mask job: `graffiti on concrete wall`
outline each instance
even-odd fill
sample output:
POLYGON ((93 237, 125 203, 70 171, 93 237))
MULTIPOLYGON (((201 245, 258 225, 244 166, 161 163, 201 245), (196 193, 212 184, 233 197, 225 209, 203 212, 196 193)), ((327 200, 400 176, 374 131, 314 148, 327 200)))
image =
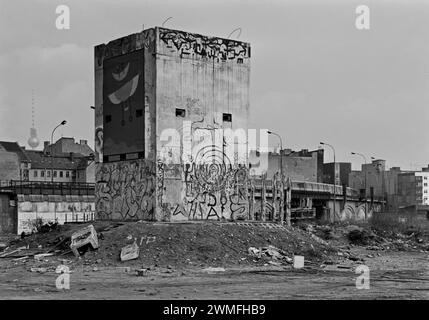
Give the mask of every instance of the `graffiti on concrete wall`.
POLYGON ((155 198, 155 167, 153 163, 145 160, 137 160, 131 161, 99 164, 96 175, 96 204, 97 218, 102 219, 133 220, 143 219, 154 220, 155 198))
POLYGON ((205 180, 207 172, 215 172, 209 170, 215 170, 213 166, 207 164, 198 166, 194 165, 188 166, 184 169, 186 178, 183 202, 175 205, 171 208, 171 220, 178 220, 188 219, 193 220, 232 220, 247 219, 249 211, 249 204, 247 192, 247 169, 239 167, 226 169, 223 173, 223 177, 213 178, 213 181, 205 180), (204 171, 204 177, 198 175, 199 171, 204 171), (209 181, 205 186, 204 181, 209 181))
POLYGON ((162 199, 164 192, 164 163, 160 160, 158 160, 157 165, 157 178, 156 180, 157 184, 156 188, 156 192, 158 203, 158 205, 162 206, 162 199))
POLYGON ((366 208, 364 203, 356 203, 358 204, 350 203, 346 203, 345 207, 344 205, 344 209, 340 214, 342 215, 339 217, 341 221, 347 220, 364 220, 365 218, 365 212, 366 208))
POLYGON ((237 63, 242 63, 244 58, 250 58, 250 47, 248 44, 238 41, 213 37, 209 37, 185 32, 160 28, 160 39, 170 48, 175 48, 181 56, 188 55, 193 55, 193 54, 205 57, 224 60, 229 60, 236 59, 237 63))
POLYGON ((249 211, 248 190, 248 170, 243 165, 234 164, 222 150, 214 145, 208 145, 203 147, 193 156, 192 160, 180 165, 167 164, 159 161, 157 168, 157 188, 158 206, 162 207, 163 219, 171 220, 202 219, 227 220, 248 218, 249 211), (179 181, 178 187, 182 189, 179 199, 164 199, 161 195, 172 181, 179 181))

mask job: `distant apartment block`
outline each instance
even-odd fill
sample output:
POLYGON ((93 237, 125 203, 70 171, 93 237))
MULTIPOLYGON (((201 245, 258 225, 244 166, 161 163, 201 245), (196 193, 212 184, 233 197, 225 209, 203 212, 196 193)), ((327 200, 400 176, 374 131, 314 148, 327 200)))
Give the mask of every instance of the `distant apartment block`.
POLYGON ((328 184, 332 184, 349 186, 349 175, 351 172, 351 163, 341 162, 335 162, 335 165, 332 161, 331 163, 325 163, 323 166, 323 182, 328 184))
POLYGON ((401 208, 419 205, 429 205, 429 167, 424 169, 420 172, 411 172, 403 173, 399 174, 398 179, 398 202, 399 208, 401 208))

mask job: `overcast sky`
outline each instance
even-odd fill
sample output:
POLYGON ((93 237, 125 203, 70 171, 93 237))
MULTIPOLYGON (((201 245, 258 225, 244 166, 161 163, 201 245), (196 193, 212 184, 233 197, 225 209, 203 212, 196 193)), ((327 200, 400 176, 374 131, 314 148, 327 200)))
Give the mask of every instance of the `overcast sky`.
MULTIPOLYGON (((350 155, 350 151, 360 152, 366 155, 386 159, 388 166, 400 166, 406 168, 429 165, 429 0, 367 0, 363 1, 343 0, 224 1, 178 0, 165 1, 123 0, 76 0, 68 1, 44 0, 18 1, 0 0, 0 140, 17 141, 25 146, 31 125, 31 90, 35 90, 36 126, 40 140, 49 140, 52 128, 63 119, 69 121, 67 125, 57 130, 56 137, 67 136, 88 140, 93 145, 93 110, 88 107, 94 104, 93 46, 141 30, 143 25, 147 28, 161 25, 164 20, 171 16, 166 27, 216 36, 226 37, 237 27, 243 28, 239 39, 252 44, 251 92, 251 127, 272 129, 282 135, 285 147, 296 149, 316 149, 320 140, 335 145, 337 161, 352 162, 355 170, 362 160, 350 155), (67 4, 71 11, 71 30, 57 30, 55 26, 55 8, 61 4, 67 4), (370 30, 360 31, 355 28, 356 7, 362 4, 370 7, 370 30)), ((324 161, 332 161, 332 152, 328 148, 324 161)), ((269 144, 276 147, 277 141, 273 137, 269 144)))

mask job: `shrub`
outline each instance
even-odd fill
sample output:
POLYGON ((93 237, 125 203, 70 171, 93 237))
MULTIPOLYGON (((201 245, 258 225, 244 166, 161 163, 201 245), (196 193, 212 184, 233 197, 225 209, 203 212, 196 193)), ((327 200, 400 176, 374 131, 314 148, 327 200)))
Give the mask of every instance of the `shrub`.
POLYGON ((370 226, 375 229, 384 231, 389 232, 409 234, 413 233, 422 233, 429 232, 429 222, 424 215, 413 213, 405 213, 401 214, 392 212, 386 212, 382 213, 374 213, 372 217, 369 221, 370 226))

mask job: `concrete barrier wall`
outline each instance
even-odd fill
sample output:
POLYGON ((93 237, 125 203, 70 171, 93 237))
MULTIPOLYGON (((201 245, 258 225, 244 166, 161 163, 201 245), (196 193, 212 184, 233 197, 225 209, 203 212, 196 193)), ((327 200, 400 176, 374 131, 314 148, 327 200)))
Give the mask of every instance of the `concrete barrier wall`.
POLYGON ((333 201, 327 201, 327 207, 329 208, 329 212, 328 216, 323 217, 324 220, 332 221, 362 221, 366 219, 370 219, 374 212, 381 212, 382 208, 381 204, 372 204, 368 203, 366 207, 364 202, 354 201, 347 201, 344 206, 343 201, 336 201, 335 206, 335 219, 334 216, 334 210, 333 201), (365 215, 365 211, 367 211, 366 218, 365 215))
POLYGON ((26 196, 18 195, 18 234, 21 234, 22 232, 29 233, 33 230, 36 219, 41 218, 45 223, 57 221, 59 224, 63 224, 67 222, 78 222, 91 221, 95 219, 95 203, 90 197, 83 199, 81 197, 57 196, 55 200, 40 201, 41 200, 45 200, 47 196, 26 196))

